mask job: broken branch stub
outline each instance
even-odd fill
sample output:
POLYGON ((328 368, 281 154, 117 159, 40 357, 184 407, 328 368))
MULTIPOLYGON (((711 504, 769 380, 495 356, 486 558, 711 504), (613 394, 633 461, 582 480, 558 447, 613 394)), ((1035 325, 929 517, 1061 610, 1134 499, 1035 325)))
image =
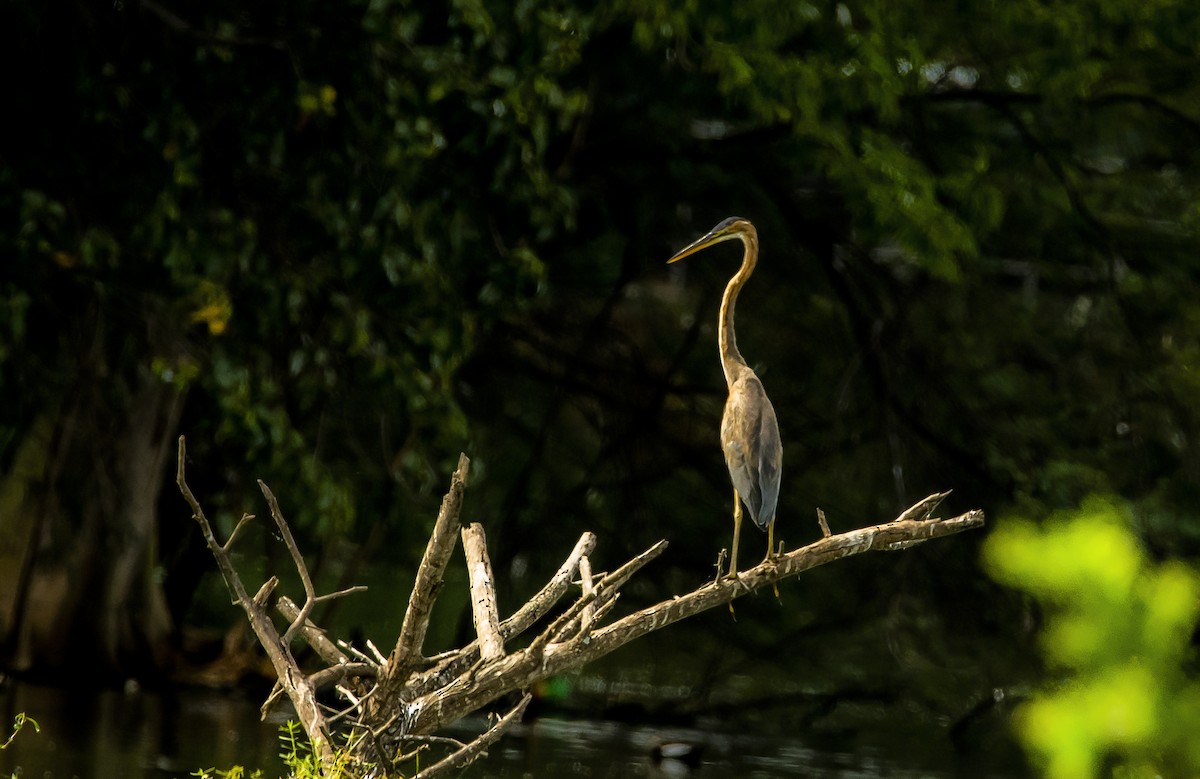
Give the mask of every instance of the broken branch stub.
POLYGON ((461 455, 419 566, 401 630, 387 659, 368 642, 369 653, 342 641, 333 642, 310 618, 314 603, 356 590, 318 596, 273 494, 261 485, 304 586, 305 602, 299 607, 281 594, 275 604, 289 624, 281 637, 265 608, 275 586, 270 580, 255 598, 248 595, 227 554, 233 538, 219 545, 184 479, 182 438, 178 483, 233 594, 270 657, 278 677, 277 687, 291 700, 320 760, 332 767, 334 756, 329 737, 334 723, 350 722, 349 749, 362 764, 374 763, 388 773, 403 770, 394 756, 410 758, 433 743, 445 750, 447 740, 433 735, 462 717, 517 692, 521 701, 485 733, 436 761, 416 776, 432 779, 474 760, 520 718, 529 700, 527 689, 537 681, 581 667, 651 632, 820 565, 872 550, 895 550, 982 526, 984 514, 977 510, 944 520, 930 517, 946 494, 933 494, 902 513, 893 521, 839 534, 830 533, 821 513, 822 538, 804 547, 770 559, 731 578, 722 578, 635 612, 612 618, 621 588, 642 568, 664 552, 668 543, 662 540, 605 575, 594 574, 596 536, 584 532, 551 579, 507 619, 500 621, 483 525, 458 525, 470 460, 461 455), (460 648, 427 659, 421 652, 432 609, 460 532, 467 566, 476 638, 460 648), (306 673, 300 669, 285 640, 295 636, 312 646, 322 666, 306 673), (315 689, 334 685, 349 704, 336 711, 316 706, 315 689), (544 620, 569 591, 576 576, 580 587, 557 616, 544 620), (517 650, 513 640, 540 624, 517 650))
POLYGON ((481 659, 488 661, 504 655, 503 641, 500 630, 493 576, 482 525, 474 523, 462 529, 462 536, 469 578, 473 618, 479 642, 481 659))

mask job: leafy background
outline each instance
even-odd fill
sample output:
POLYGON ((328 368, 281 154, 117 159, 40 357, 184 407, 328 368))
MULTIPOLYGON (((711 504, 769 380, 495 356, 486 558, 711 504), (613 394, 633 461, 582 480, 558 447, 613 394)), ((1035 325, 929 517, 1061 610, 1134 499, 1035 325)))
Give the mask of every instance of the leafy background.
MULTIPOLYGON (((192 486, 226 527, 255 504, 258 477, 275 488, 324 580, 372 578, 378 600, 338 608, 343 625, 384 639, 426 532, 459 451, 474 458, 468 512, 485 524, 510 605, 534 588, 587 528, 612 562, 666 536, 673 549, 632 600, 696 585, 728 542, 730 490, 715 438, 724 394, 714 346, 718 295, 738 262, 733 248, 665 268, 664 259, 722 218, 737 213, 758 225, 764 257, 739 306, 740 345, 774 399, 786 447, 778 534, 791 548, 818 537, 813 508, 822 506, 836 531, 884 520, 926 493, 954 488, 948 511, 982 506, 999 526, 1012 514, 1039 518, 1102 493, 1126 501, 1128 523, 1154 557, 1193 558, 1197 550, 1196 390, 1200 367, 1197 44, 1200 16, 1185 2, 805 3, 614 2, 598 9, 570 3, 179 3, 125 0, 112 5, 70 4, 65 14, 13 4, 2 9, 8 113, 0 141, 0 509, 4 663, 24 671, 169 677, 204 660, 194 635, 228 622, 211 565, 172 486, 176 436, 188 435, 192 486)), ((722 641, 704 652, 718 679, 748 668, 833 694, 864 685, 916 701, 929 720, 960 719, 997 687, 1031 677, 1038 609, 983 576, 976 537, 815 574, 776 603, 749 603, 735 631, 714 617, 687 629, 722 641), (807 659, 779 658, 781 641, 807 659)), ((268 569, 279 553, 266 534, 242 548, 245 566, 268 569)), ((441 625, 446 643, 470 627, 451 602, 441 625)))

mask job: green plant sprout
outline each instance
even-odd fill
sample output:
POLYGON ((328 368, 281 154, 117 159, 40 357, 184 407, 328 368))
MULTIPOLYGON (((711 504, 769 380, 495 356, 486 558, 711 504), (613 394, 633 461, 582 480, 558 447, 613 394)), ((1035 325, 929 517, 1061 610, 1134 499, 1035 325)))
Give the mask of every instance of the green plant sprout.
MULTIPOLYGON (((374 768, 353 760, 350 744, 346 743, 336 751, 334 764, 323 769, 312 750, 300 724, 292 719, 279 726, 280 755, 286 766, 288 779, 355 779, 374 768)), ((266 779, 261 769, 249 772, 243 766, 234 766, 226 770, 213 768, 199 769, 189 775, 199 779, 266 779)))
POLYGON ((985 543, 982 559, 995 580, 1028 593, 1044 609, 1045 625, 1041 638, 1050 680, 1015 714, 1018 737, 1047 777, 1054 779, 1085 779, 1109 770, 1117 777, 1197 776, 1200 764, 1200 683, 1195 674, 1191 637, 1200 616, 1200 574, 1179 560, 1153 562, 1131 529, 1134 519, 1129 508, 1110 500, 1092 498, 1078 510, 1057 514, 1040 527, 1022 519, 1003 522, 985 543))
POLYGON ((23 712, 15 714, 12 732, 4 743, 0 745, 0 749, 6 749, 14 740, 19 732, 27 725, 32 726, 35 732, 40 733, 40 726, 33 718, 29 717, 23 712))

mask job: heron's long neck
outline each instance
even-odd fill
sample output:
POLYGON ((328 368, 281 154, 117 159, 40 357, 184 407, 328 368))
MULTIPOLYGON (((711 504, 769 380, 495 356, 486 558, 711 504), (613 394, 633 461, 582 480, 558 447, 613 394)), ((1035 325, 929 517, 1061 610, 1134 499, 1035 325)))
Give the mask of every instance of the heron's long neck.
POLYGON ((732 385, 740 369, 746 369, 747 365, 737 346, 734 325, 734 315, 737 296, 755 268, 758 253, 757 234, 752 230, 740 235, 744 248, 743 262, 737 273, 728 282, 721 302, 719 328, 719 351, 727 385, 732 385))

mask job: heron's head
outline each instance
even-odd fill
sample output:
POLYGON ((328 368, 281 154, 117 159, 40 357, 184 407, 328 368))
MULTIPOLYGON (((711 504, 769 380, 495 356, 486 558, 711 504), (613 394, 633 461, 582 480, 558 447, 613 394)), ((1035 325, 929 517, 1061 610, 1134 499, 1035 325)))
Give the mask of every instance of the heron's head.
POLYGON ((755 235, 755 229, 749 221, 737 216, 724 219, 705 235, 678 252, 668 260, 668 264, 673 263, 701 250, 718 243, 755 235))

